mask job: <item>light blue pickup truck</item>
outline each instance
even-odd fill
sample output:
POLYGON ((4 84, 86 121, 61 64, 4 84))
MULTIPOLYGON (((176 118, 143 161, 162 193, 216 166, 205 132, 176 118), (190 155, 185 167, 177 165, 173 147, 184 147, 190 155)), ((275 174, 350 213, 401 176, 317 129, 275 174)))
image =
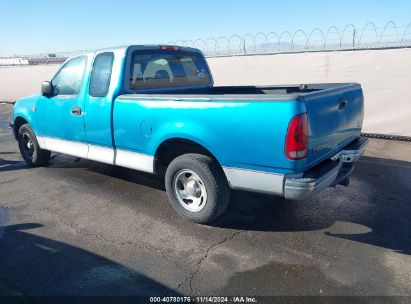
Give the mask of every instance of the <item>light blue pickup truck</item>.
POLYGON ((164 178, 169 201, 179 214, 194 222, 203 223, 212 221, 224 212, 230 202, 230 188, 265 193, 296 200, 306 199, 325 188, 341 184, 347 186, 355 163, 365 150, 368 140, 360 136, 363 122, 363 93, 359 84, 318 84, 257 87, 253 86, 213 87, 213 80, 205 58, 199 50, 174 46, 129 46, 102 50, 68 59, 51 80, 42 83, 41 93, 15 102, 11 124, 23 158, 30 166, 42 166, 48 163, 51 151, 67 154, 104 163, 156 174, 164 178))

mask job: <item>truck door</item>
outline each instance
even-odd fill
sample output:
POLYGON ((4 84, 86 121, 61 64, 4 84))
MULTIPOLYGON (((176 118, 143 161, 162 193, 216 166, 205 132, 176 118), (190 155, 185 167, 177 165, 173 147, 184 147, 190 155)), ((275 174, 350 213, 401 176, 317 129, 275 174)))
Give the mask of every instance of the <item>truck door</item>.
POLYGON ((87 140, 89 149, 88 154, 88 159, 110 164, 113 164, 114 158, 114 146, 112 134, 112 115, 113 97, 115 93, 115 88, 117 83, 113 83, 113 88, 110 90, 111 77, 114 59, 114 53, 110 52, 96 54, 92 67, 89 88, 89 92, 86 104, 85 127, 87 140))
POLYGON ((80 56, 72 59, 66 62, 53 78, 51 82, 53 86, 53 96, 41 96, 38 101, 36 107, 36 116, 38 120, 39 134, 43 138, 45 148, 53 151, 65 153, 81 157, 87 157, 87 148, 83 117, 84 105, 84 92, 86 88, 83 80, 87 64, 87 56, 80 56))

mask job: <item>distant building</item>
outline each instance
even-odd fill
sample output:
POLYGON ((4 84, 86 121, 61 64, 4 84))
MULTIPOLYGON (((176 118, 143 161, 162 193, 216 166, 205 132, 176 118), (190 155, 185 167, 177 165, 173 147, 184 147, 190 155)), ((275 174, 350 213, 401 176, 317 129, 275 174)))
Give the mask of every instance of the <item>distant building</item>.
POLYGON ((64 62, 67 58, 68 57, 60 57, 55 54, 49 54, 45 56, 22 57, 2 58, 0 58, 0 66, 15 66, 34 65, 55 64, 60 64, 64 62))
POLYGON ((40 57, 38 58, 30 58, 29 57, 28 62, 30 65, 34 65, 51 64, 60 64, 64 62, 67 58, 65 57, 40 57))
POLYGON ((0 58, 0 66, 7 66, 24 65, 29 65, 29 60, 26 58, 0 58))

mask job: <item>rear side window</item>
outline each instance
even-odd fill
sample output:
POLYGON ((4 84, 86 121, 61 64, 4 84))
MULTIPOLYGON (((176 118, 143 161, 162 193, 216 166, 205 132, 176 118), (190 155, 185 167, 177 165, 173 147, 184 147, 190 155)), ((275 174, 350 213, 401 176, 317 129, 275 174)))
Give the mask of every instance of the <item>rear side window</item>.
POLYGON ((111 74, 114 57, 114 53, 102 53, 97 55, 94 61, 93 65, 91 78, 90 83, 89 94, 94 97, 105 97, 108 92, 110 84, 111 74))
POLYGON ((187 86, 208 85, 210 82, 210 76, 204 59, 202 55, 198 53, 185 51, 152 50, 146 51, 134 51, 131 56, 131 62, 130 71, 129 88, 133 90, 182 87, 187 86))

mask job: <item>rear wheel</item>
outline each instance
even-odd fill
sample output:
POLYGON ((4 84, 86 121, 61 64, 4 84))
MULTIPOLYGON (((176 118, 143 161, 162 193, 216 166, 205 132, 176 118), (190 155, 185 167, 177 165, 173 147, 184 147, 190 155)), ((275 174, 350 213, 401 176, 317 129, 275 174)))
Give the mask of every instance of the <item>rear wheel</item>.
POLYGON ((36 137, 34 133, 29 124, 25 124, 20 127, 18 134, 18 142, 20 151, 23 158, 28 165, 36 167, 43 166, 47 165, 48 161, 49 161, 51 152, 46 150, 41 149, 39 145, 36 137))
POLYGON ((228 206, 230 198, 230 189, 227 180, 223 171, 216 161, 210 157, 199 154, 184 154, 174 159, 170 164, 167 169, 165 177, 165 185, 169 199, 174 209, 182 216, 193 222, 202 223, 207 223, 215 219, 223 213, 228 206))

